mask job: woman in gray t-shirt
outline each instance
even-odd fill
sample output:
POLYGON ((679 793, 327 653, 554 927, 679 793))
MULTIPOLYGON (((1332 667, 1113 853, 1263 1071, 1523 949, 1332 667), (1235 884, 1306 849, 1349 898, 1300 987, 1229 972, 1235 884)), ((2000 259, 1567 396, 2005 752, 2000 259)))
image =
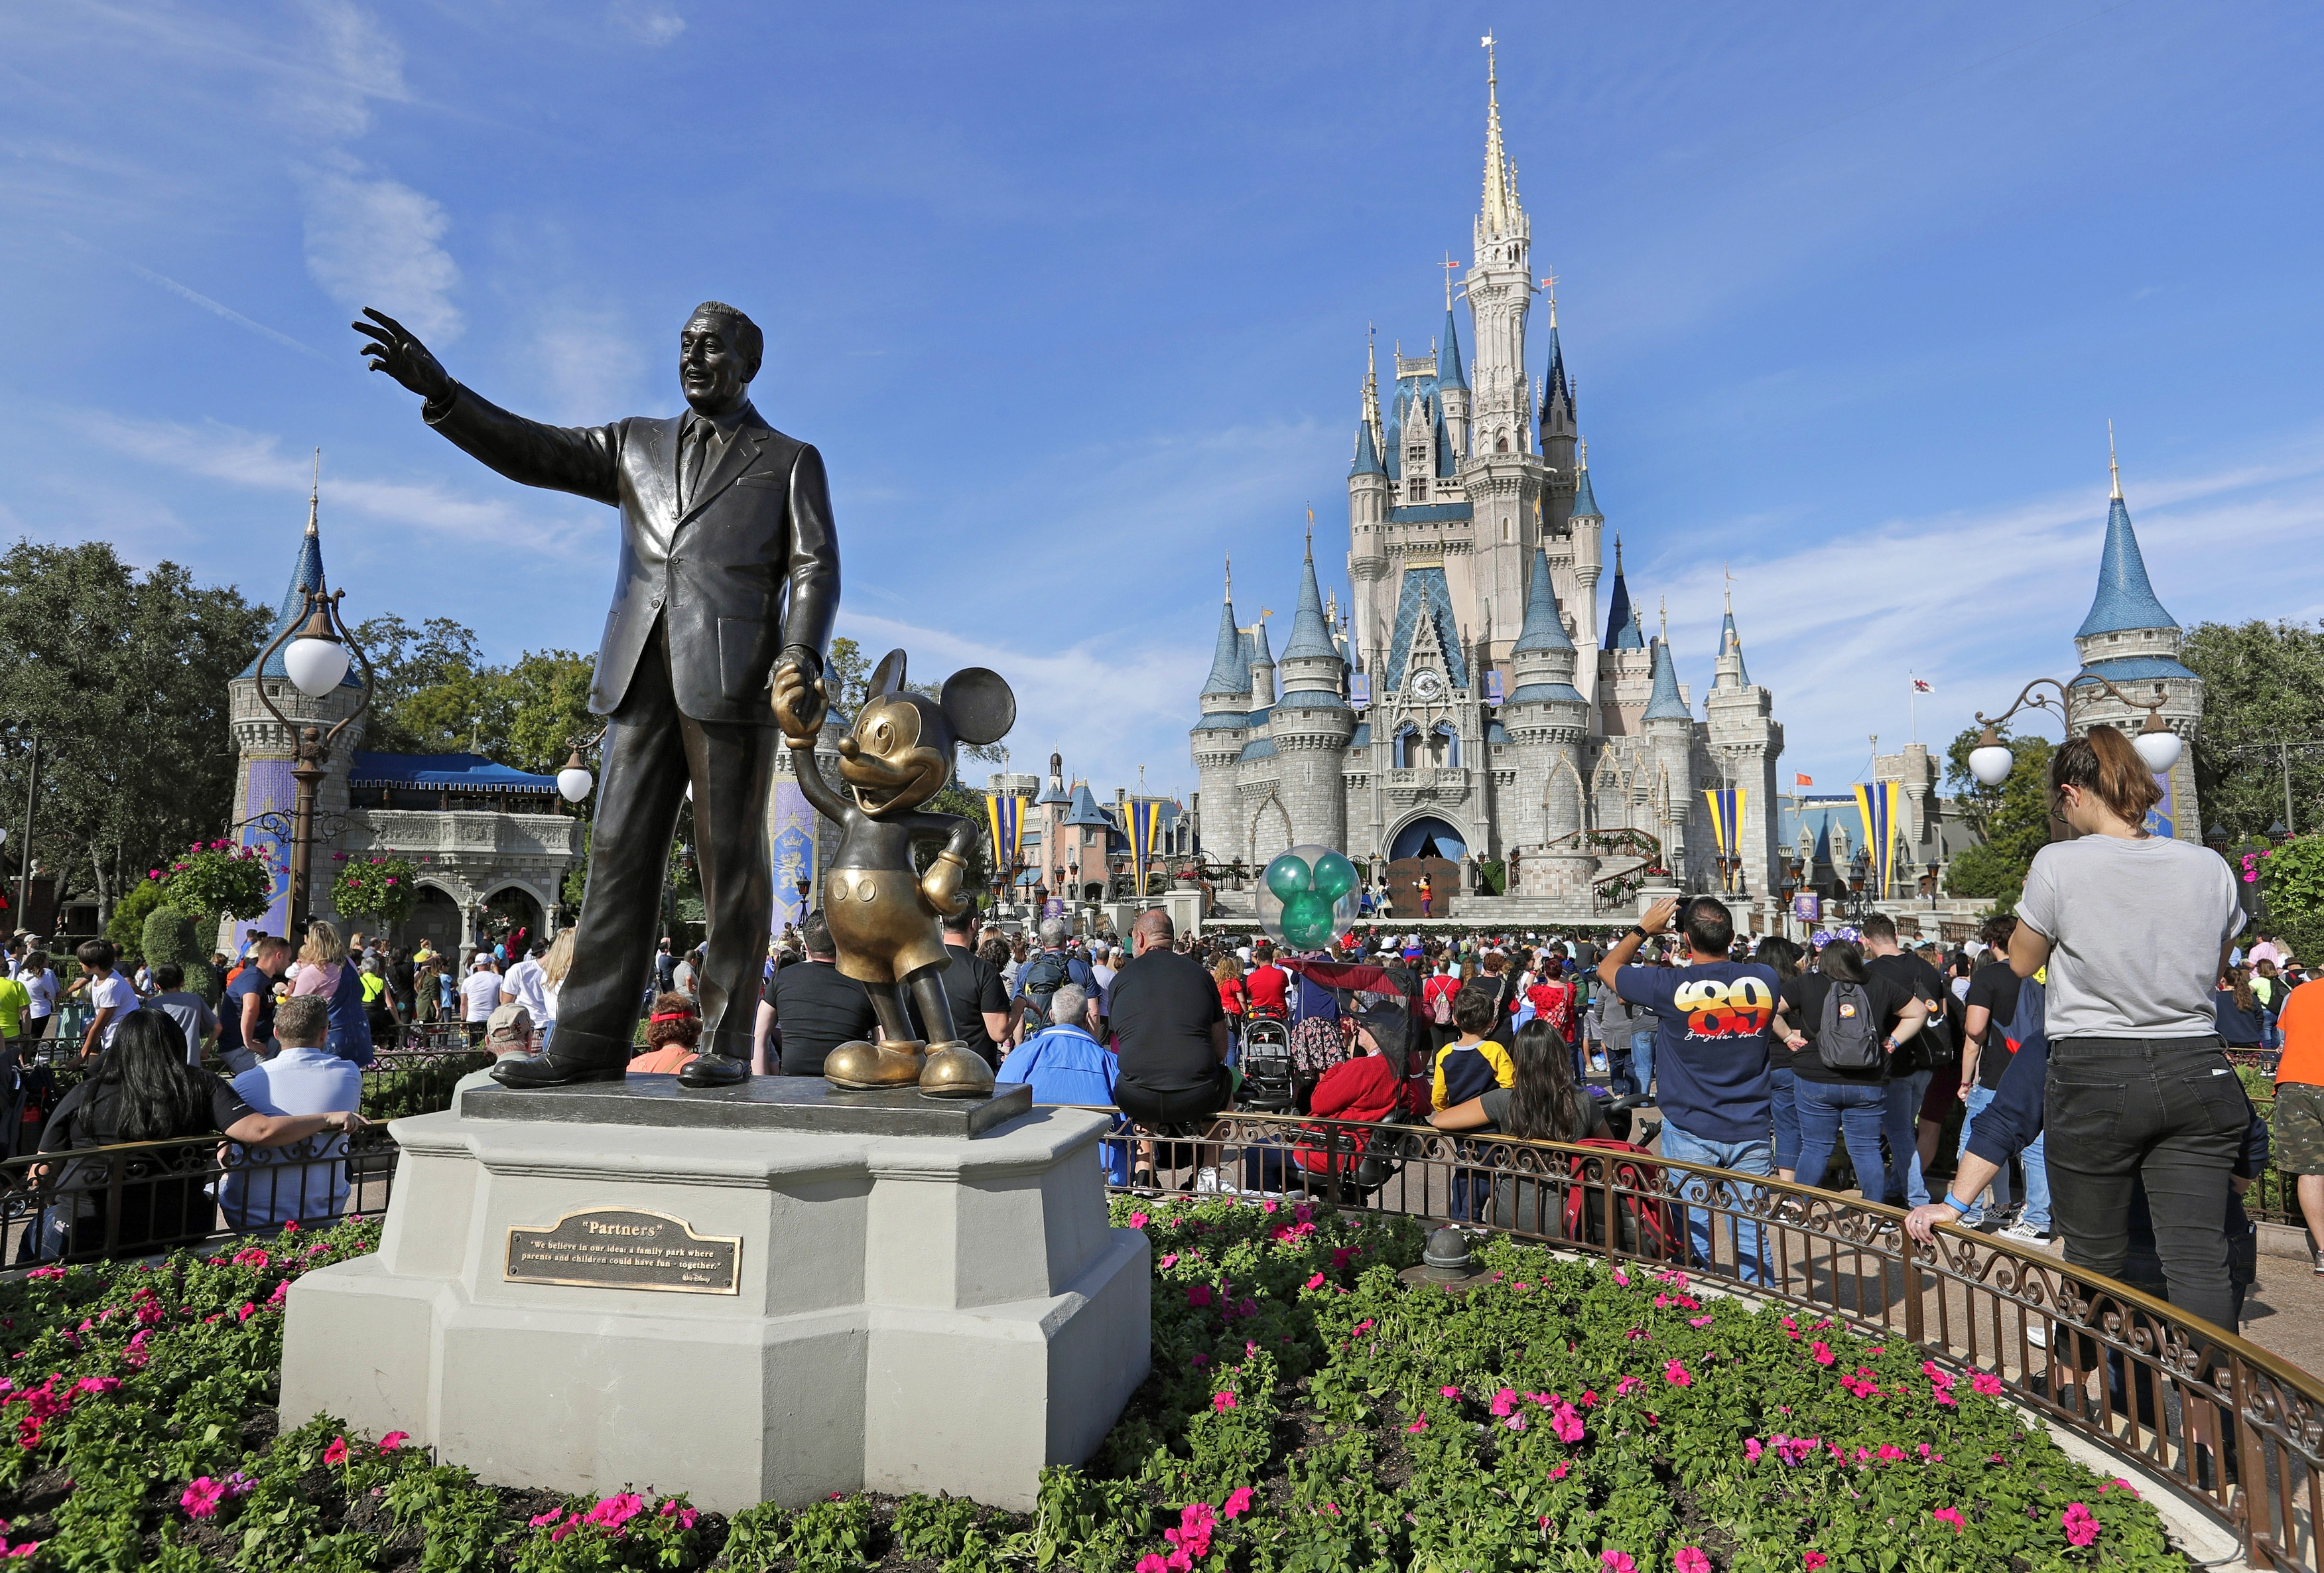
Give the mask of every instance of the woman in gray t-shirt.
POLYGON ((2007 959, 2020 978, 2045 971, 2049 1058, 2043 1116, 2053 1211, 2070 1264, 2117 1278, 2124 1264, 2133 1191, 2144 1179, 2172 1303, 2190 1313, 2232 1327, 2234 1300, 2223 1223, 2232 1175, 2252 1112, 2217 1034, 2210 998, 2242 919, 2230 871, 2216 853, 2147 831, 2143 821, 2162 795, 2156 781, 2119 730, 2102 725, 2059 749, 2051 770, 2054 807, 2077 837, 2043 847, 2029 870, 2007 959))

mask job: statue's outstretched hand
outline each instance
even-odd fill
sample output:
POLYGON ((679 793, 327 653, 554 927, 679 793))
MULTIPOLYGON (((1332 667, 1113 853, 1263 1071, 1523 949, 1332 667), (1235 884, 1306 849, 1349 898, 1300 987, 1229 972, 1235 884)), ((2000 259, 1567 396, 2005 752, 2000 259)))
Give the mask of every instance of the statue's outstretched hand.
POLYGON ((959 893, 965 870, 964 860, 948 851, 938 855, 920 881, 920 891, 925 900, 941 917, 952 918, 966 909, 969 900, 959 893))
POLYGON ((772 706, 779 726, 794 743, 810 744, 816 738, 827 705, 825 684, 819 677, 810 682, 802 668, 794 661, 786 660, 777 667, 772 682, 772 706))
POLYGON ((371 321, 357 321, 350 325, 367 338, 362 348, 371 370, 385 372, 404 387, 432 403, 448 397, 456 386, 432 353, 399 322, 374 309, 365 307, 363 313, 371 321))

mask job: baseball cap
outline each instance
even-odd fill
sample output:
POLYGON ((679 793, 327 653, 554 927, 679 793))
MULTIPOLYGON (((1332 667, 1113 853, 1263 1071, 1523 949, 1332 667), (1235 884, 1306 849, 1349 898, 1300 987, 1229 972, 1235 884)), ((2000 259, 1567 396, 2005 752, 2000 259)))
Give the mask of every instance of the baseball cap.
POLYGON ((532 1025, 528 1008, 520 1003, 511 1002, 497 1006, 486 1021, 485 1041, 529 1044, 532 1025))

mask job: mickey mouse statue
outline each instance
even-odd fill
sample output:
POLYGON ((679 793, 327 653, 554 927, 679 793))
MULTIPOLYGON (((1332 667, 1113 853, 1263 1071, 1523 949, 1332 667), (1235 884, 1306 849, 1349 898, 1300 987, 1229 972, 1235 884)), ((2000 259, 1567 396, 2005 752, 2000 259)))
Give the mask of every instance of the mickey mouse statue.
POLYGON ((950 1031, 954 1019, 943 977, 949 959, 937 920, 963 911, 969 900, 959 890, 978 828, 962 816, 917 811, 952 777, 955 743, 988 744, 1007 736, 1015 719, 1015 698, 1005 680, 985 668, 965 669, 947 680, 935 700, 905 688, 906 654, 899 649, 883 657, 871 676, 869 696, 838 748, 847 798, 833 791, 812 757, 824 706, 807 703, 811 687, 797 666, 782 667, 774 680, 772 704, 804 794, 819 813, 841 826, 840 846, 825 878, 823 911, 835 944, 839 970, 866 986, 884 1038, 879 1044, 859 1041, 840 1045, 825 1059, 825 1076, 833 1085, 853 1091, 918 1086, 925 1096, 988 1096, 995 1084, 991 1066, 956 1038, 930 1045, 914 1040, 902 994, 908 988, 922 1021, 932 1030, 950 1031), (946 841, 925 876, 913 872, 914 839, 936 836, 946 841))

